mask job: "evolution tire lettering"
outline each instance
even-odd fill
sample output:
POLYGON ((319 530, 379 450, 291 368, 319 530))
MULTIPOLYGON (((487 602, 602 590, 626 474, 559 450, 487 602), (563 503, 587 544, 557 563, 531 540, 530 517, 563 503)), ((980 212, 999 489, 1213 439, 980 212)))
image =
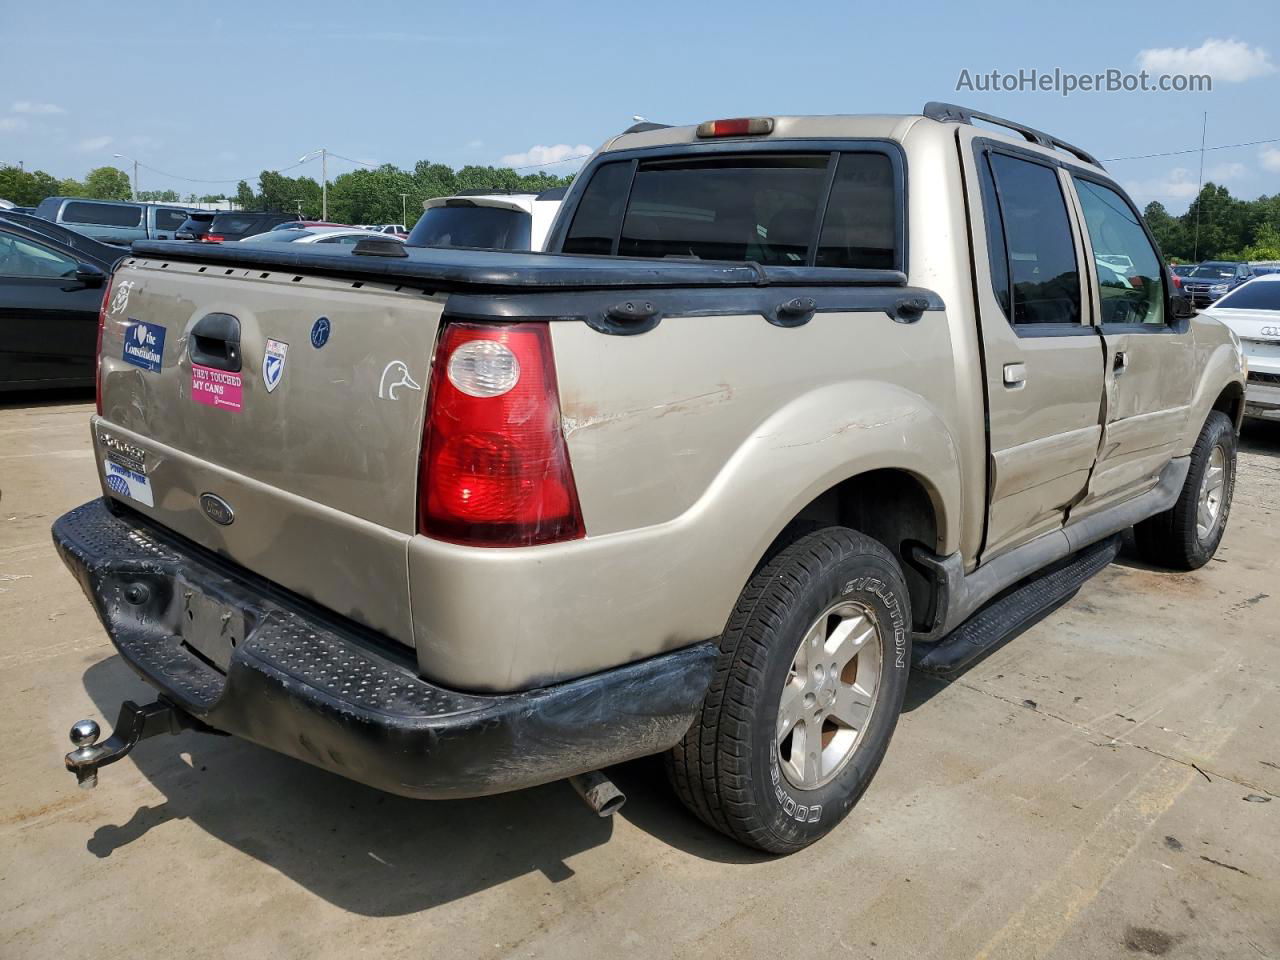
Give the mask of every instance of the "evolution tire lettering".
POLYGON ((904 617, 899 602, 885 583, 875 577, 864 577, 848 581, 841 591, 842 595, 864 590, 872 594, 882 601, 890 614, 894 630, 895 668, 906 668, 906 642, 907 636, 904 617))

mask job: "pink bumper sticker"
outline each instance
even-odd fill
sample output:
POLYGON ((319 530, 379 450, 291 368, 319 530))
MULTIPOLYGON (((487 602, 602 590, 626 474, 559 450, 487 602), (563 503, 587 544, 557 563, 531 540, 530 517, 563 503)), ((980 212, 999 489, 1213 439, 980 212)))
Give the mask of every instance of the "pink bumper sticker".
POLYGON ((192 364, 192 397, 198 403, 237 412, 242 409, 242 376, 238 373, 233 373, 205 366, 192 364))

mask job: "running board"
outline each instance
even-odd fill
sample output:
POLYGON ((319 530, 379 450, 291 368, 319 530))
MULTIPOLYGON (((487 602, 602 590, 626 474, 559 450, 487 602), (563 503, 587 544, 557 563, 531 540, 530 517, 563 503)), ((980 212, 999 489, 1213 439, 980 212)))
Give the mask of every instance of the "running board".
POLYGON ((1084 583, 1112 562, 1121 548, 1119 535, 1097 543, 1011 588, 1001 596, 992 601, 937 643, 916 643, 913 648, 913 667, 930 674, 948 676, 966 669, 1024 631, 1071 598, 1084 583))

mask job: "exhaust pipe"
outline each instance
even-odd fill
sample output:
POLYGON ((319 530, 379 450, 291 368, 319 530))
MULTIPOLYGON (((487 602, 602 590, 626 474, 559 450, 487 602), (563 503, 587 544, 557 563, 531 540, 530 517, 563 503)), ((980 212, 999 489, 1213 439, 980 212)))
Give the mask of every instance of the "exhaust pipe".
POLYGON ((599 817, 606 818, 616 813, 626 802, 625 794, 607 777, 598 770, 568 778, 569 782, 584 801, 599 817))

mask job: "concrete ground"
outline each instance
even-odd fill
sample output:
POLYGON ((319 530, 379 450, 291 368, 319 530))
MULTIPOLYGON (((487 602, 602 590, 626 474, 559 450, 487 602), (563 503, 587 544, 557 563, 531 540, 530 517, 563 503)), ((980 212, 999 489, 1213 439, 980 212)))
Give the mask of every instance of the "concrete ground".
POLYGON ((193 735, 149 741, 103 774, 97 791, 80 791, 61 765, 69 725, 87 715, 111 725, 121 699, 149 700, 148 689, 123 666, 49 543, 49 526, 58 514, 98 494, 86 425, 92 403, 65 397, 0 405, 0 956, 5 958, 212 957, 671 957, 1082 958, 1093 957, 1280 958, 1280 560, 1280 427, 1246 430, 1230 527, 1216 561, 1193 575, 1157 572, 1123 557, 1054 614, 952 684, 916 678, 892 748, 875 782, 852 816, 825 841, 789 859, 766 859, 705 830, 674 802, 654 761, 628 764, 614 772, 631 799, 612 822, 593 818, 565 784, 481 800, 424 803, 384 795, 243 742, 193 735))

